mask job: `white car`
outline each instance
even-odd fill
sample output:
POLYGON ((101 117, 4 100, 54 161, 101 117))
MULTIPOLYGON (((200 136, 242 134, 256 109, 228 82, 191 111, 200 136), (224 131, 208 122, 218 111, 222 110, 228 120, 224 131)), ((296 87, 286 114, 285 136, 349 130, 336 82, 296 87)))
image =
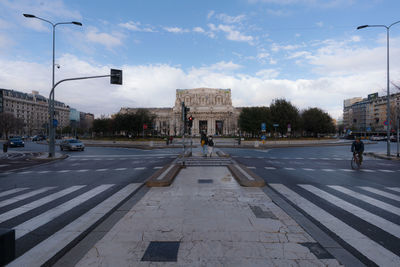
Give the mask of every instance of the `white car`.
POLYGON ((72 151, 73 150, 80 151, 84 151, 85 147, 83 143, 80 140, 76 139, 65 139, 67 140, 63 140, 60 144, 60 148, 62 152, 64 149, 72 151))

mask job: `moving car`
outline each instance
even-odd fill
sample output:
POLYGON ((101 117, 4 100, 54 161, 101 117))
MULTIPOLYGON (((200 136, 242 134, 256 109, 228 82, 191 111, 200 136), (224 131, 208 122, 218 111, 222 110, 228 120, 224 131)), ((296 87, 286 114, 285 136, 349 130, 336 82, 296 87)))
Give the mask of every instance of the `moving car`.
POLYGON ((46 139, 46 137, 42 135, 35 135, 34 137, 33 135, 32 141, 41 141, 46 139))
POLYGON ((83 143, 80 140, 76 139, 65 139, 67 140, 63 140, 60 144, 60 148, 62 152, 64 149, 72 151, 72 150, 83 151, 84 151, 85 147, 83 143))
POLYGON ((24 141, 20 138, 10 138, 7 143, 9 147, 24 147, 24 141))

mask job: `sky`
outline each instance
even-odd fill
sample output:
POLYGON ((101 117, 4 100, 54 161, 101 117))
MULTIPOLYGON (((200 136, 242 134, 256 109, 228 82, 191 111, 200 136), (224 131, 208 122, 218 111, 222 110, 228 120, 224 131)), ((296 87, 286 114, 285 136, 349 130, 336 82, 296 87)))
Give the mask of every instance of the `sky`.
MULTIPOLYGON (((56 81, 67 78, 109 74, 111 68, 123 69, 123 85, 111 85, 108 78, 66 82, 59 85, 55 91, 55 98, 80 111, 93 113, 97 117, 117 113, 121 107, 172 107, 175 103, 176 89, 205 88, 230 88, 232 92, 232 102, 235 107, 252 106, 269 106, 274 99, 283 98, 291 102, 301 110, 311 107, 321 108, 337 120, 342 116, 343 100, 354 97, 365 97, 371 93, 386 94, 386 29, 382 27, 372 27, 356 30, 359 25, 390 25, 400 20, 400 0, 167 0, 116 0, 110 1, 96 0, 0 0, 0 88, 11 89, 28 93, 34 90, 47 97, 51 89, 52 59, 52 26, 48 23, 32 18, 26 18, 21 14, 28 13, 55 23, 77 21, 84 25, 62 24, 56 26, 55 61, 58 67, 55 72, 56 81)), ((400 23, 390 28, 390 81, 400 86, 400 23)), ((393 85, 390 92, 397 92, 393 85)))

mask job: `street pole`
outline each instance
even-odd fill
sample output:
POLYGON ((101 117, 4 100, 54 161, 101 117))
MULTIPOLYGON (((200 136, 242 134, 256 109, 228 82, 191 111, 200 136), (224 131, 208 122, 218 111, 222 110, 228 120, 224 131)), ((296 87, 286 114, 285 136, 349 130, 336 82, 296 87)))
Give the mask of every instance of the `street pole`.
POLYGON ((72 24, 80 26, 82 26, 82 23, 74 21, 70 22, 65 22, 53 23, 50 21, 36 16, 31 14, 23 14, 24 17, 31 18, 35 18, 43 21, 48 23, 52 25, 53 40, 52 45, 52 89, 48 99, 49 103, 49 157, 54 157, 55 155, 55 129, 53 123, 54 125, 54 115, 55 105, 54 101, 55 75, 55 29, 57 25, 66 24, 72 24))
POLYGON ((388 26, 384 25, 366 25, 358 26, 356 30, 361 29, 369 27, 382 27, 386 28, 387 32, 387 132, 387 156, 391 156, 390 145, 390 97, 389 78, 389 31, 392 26, 398 23, 400 23, 400 21, 397 21, 388 26))
POLYGON ((397 157, 399 158, 400 155, 398 154, 400 153, 399 148, 400 144, 399 143, 399 138, 400 138, 399 134, 400 120, 400 115, 398 110, 397 115, 397 157))

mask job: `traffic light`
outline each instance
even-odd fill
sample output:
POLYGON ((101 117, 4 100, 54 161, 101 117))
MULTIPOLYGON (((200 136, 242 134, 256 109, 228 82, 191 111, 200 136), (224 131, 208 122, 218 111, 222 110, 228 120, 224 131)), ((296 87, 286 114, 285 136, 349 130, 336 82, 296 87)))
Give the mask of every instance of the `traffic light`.
POLYGON ((112 69, 111 68, 110 78, 110 82, 111 84, 115 84, 122 85, 122 70, 112 69))
POLYGON ((193 118, 191 115, 188 119, 188 124, 189 128, 192 128, 193 124, 193 118))

